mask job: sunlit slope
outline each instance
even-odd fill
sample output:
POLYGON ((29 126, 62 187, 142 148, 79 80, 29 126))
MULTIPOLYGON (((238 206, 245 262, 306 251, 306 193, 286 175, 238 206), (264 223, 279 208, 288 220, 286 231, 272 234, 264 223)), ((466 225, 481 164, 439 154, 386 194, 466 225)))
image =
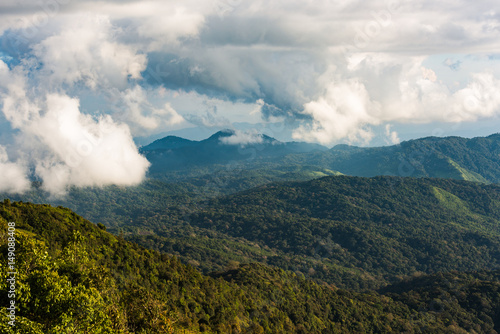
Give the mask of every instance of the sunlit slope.
POLYGON ((295 265, 311 277, 335 281, 339 279, 335 266, 357 270, 366 274, 366 281, 382 281, 401 275, 408 275, 418 271, 427 272, 454 270, 472 270, 496 268, 500 266, 500 187, 495 185, 483 185, 465 181, 384 177, 368 178, 337 176, 302 182, 275 183, 216 200, 190 217, 190 225, 222 232, 234 237, 239 237, 282 252, 320 261, 308 271, 299 265, 295 265))

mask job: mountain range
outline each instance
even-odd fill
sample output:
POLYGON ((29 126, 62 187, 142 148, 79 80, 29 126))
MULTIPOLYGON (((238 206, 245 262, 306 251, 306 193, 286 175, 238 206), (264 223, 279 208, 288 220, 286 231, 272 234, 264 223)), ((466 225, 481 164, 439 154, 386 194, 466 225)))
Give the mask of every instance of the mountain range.
POLYGON ((259 169, 273 171, 307 170, 325 173, 341 173, 346 175, 370 177, 380 175, 451 178, 487 183, 500 181, 500 134, 469 139, 458 137, 430 137, 402 142, 398 145, 379 147, 360 147, 345 145, 337 145, 330 149, 320 145, 296 142, 283 143, 264 135, 252 135, 253 142, 238 144, 227 139, 237 136, 234 131, 220 131, 203 141, 193 141, 171 136, 160 139, 142 148, 141 151, 152 164, 150 171, 150 177, 171 179, 182 174, 186 177, 204 175, 215 167, 227 169, 236 166, 241 169, 252 170, 259 169))
MULTIPOLYGON (((0 204, 0 226, 6 231, 7 222, 15 221, 19 246, 20 286, 20 332, 25 333, 59 333, 68 328, 77 333, 139 333, 353 333, 383 333, 398 332, 421 333, 496 333, 500 331, 500 173, 500 134, 470 139, 455 137, 418 139, 391 146, 370 148, 340 145, 329 149, 320 145, 294 142, 286 143, 255 133, 221 131, 200 142, 168 136, 140 149, 152 164, 148 179, 136 187, 70 188, 64 198, 51 197, 35 181, 33 190, 24 194, 3 194, 0 204)), ((7 285, 2 272, 0 296, 5 305, 7 285)), ((6 261, 6 238, 2 238, 2 266, 6 261)))
POLYGON ((265 135, 237 133, 231 129, 218 132, 203 141, 193 141, 173 136, 167 136, 141 148, 141 151, 151 163, 150 174, 164 173, 170 171, 184 170, 195 167, 241 163, 252 165, 258 160, 271 160, 291 154, 324 151, 328 149, 324 146, 300 142, 290 142, 284 143, 265 135))

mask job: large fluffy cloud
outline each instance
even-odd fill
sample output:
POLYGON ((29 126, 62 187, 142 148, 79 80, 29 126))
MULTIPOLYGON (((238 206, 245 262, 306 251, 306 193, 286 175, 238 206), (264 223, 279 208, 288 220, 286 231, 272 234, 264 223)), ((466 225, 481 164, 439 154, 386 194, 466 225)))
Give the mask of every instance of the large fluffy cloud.
POLYGON ((295 138, 311 141, 318 141, 321 143, 329 143, 333 140, 346 137, 352 140, 362 137, 365 141, 369 141, 371 134, 362 127, 371 124, 378 124, 381 120, 375 116, 379 113, 380 106, 370 100, 369 94, 363 84, 356 80, 349 81, 336 84, 332 82, 326 89, 325 94, 315 101, 304 104, 304 113, 312 116, 313 120, 312 125, 299 127, 294 134, 295 138))
MULTIPOLYGON (((92 91, 98 89, 111 89, 126 90, 132 80, 138 80, 145 65, 145 56, 138 53, 135 48, 114 41, 110 34, 111 28, 108 20, 99 16, 84 15, 33 46, 33 56, 24 58, 18 65, 11 65, 11 69, 0 60, 0 95, 3 115, 13 129, 17 130, 15 151, 36 178, 41 178, 45 189, 53 193, 64 193, 68 186, 100 186, 109 184, 130 185, 137 184, 143 180, 149 163, 137 150, 127 124, 115 122, 110 115, 93 115, 82 112, 78 98, 68 96, 68 91, 74 91, 74 87, 83 85, 92 91)), ((21 169, 2 154, 2 169, 9 167, 12 171, 4 174, 14 178, 17 186, 10 185, 5 190, 15 192, 26 190, 27 168, 21 169)), ((125 109, 124 114, 135 112, 125 109)))
POLYGON ((451 83, 422 64, 428 56, 441 53, 476 54, 499 52, 499 20, 491 1, 481 1, 472 7, 465 2, 459 3, 397 0, 371 3, 355 1, 333 2, 274 1, 270 2, 255 1, 239 3, 224 17, 206 14, 205 24, 196 42, 187 41, 182 49, 172 48, 162 53, 154 53, 150 59, 149 69, 158 74, 149 80, 153 84, 160 83, 171 89, 179 88, 250 103, 264 100, 263 117, 281 116, 299 120, 310 119, 308 123, 299 126, 295 133, 296 138, 332 143, 342 138, 365 141, 371 137, 370 126, 388 122, 420 123, 469 121, 499 115, 499 110, 495 95, 484 91, 486 82, 495 83, 500 71, 488 69, 463 75, 469 80, 460 87, 451 87, 451 83), (358 100, 351 103, 344 101, 348 98, 358 100), (465 107, 474 103, 478 108, 465 107))
MULTIPOLYGON (((12 83, 7 86, 2 96, 3 112, 14 128, 19 130, 17 147, 21 155, 34 169, 35 175, 42 179, 44 188, 53 193, 64 193, 67 186, 100 186, 108 184, 131 185, 141 182, 149 165, 148 161, 139 154, 133 142, 128 125, 115 123, 109 115, 97 118, 81 113, 78 99, 59 93, 38 94, 34 97, 29 96, 24 78, 15 73, 11 73, 12 83)), ((26 190, 24 182, 26 175, 20 173, 19 168, 14 168, 10 175, 16 174, 21 186, 6 189, 12 191, 26 190)), ((2 155, 3 169, 7 163, 6 156, 2 155)))
MULTIPOLYGON (((349 71, 342 75, 349 79, 340 80, 334 79, 336 71, 320 80, 324 88, 318 98, 305 104, 302 112, 311 116, 312 120, 306 125, 302 125, 294 132, 294 138, 317 141, 328 144, 345 137, 352 142, 357 140, 368 142, 372 136, 370 126, 396 122, 401 123, 457 122, 475 121, 481 118, 491 117, 500 114, 500 81, 490 73, 476 73, 472 75, 469 82, 465 87, 453 91, 445 84, 439 81, 435 73, 422 65, 423 56, 410 59, 378 55, 360 55, 349 66, 349 71)), ((388 131, 390 140, 395 142, 396 134, 388 131)))
POLYGON ((36 166, 38 175, 44 180, 44 187, 52 192, 62 189, 67 185, 87 186, 108 184, 131 185, 141 182, 149 163, 145 158, 139 155, 131 137, 130 132, 127 126, 114 123, 112 119, 108 116, 95 120, 91 116, 80 114, 77 100, 64 95, 50 94, 45 101, 46 111, 39 119, 22 129, 24 136, 31 135, 38 139, 42 150, 47 150, 38 158, 36 166))
POLYGON ((56 88, 64 84, 72 85, 77 82, 81 82, 93 89, 100 87, 115 87, 121 89, 126 88, 129 79, 139 79, 146 65, 146 56, 138 52, 137 47, 116 42, 113 37, 116 32, 108 17, 98 15, 84 14, 83 15, 71 16, 61 22, 61 31, 43 40, 34 46, 34 56, 42 65, 41 74, 49 81, 44 84, 49 84, 56 88))

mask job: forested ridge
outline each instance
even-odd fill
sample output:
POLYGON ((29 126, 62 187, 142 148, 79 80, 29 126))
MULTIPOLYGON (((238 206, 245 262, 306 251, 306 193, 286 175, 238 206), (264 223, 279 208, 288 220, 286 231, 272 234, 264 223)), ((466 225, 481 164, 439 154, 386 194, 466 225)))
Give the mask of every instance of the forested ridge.
POLYGON ((165 215, 148 218, 142 221, 143 228, 154 232, 142 235, 131 233, 130 238, 146 246, 195 260, 201 268, 222 268, 215 251, 220 248, 223 257, 229 262, 228 253, 239 254, 238 262, 259 261, 302 273, 308 277, 354 289, 375 288, 416 272, 430 273, 453 270, 480 270, 500 267, 500 187, 496 185, 483 185, 466 181, 385 177, 367 178, 336 176, 304 182, 273 183, 233 195, 218 198, 186 214, 174 206, 165 215), (187 233, 183 236, 172 231, 172 226, 182 226, 187 233), (201 251, 210 240, 212 253, 201 251))
MULTIPOLYGON (((388 297, 377 292, 359 293, 337 288, 325 283, 319 284, 300 277, 294 273, 260 264, 243 265, 205 277, 192 267, 181 264, 176 258, 143 248, 105 231, 104 226, 94 225, 67 209, 5 200, 0 206, 0 227, 6 232, 7 222, 16 222, 18 289, 17 299, 19 307, 15 333, 153 333, 202 332, 211 333, 375 333, 403 332, 416 333, 460 333, 473 330, 494 333, 493 328, 498 325, 490 310, 498 307, 498 290, 478 292, 489 298, 480 322, 476 313, 466 307, 461 309, 468 317, 464 320, 462 313, 444 313, 428 303, 428 296, 424 295, 418 300, 406 300, 407 291, 398 292, 398 285, 392 290, 386 286, 388 297), (418 307, 419 303, 427 306, 418 307)), ((479 284, 498 286, 498 273, 484 273, 479 284)), ((0 293, 2 306, 7 304, 5 270, 2 270, 0 293)), ((1 245, 2 267, 6 264, 6 240, 4 232, 1 245)), ((11 332, 7 324, 2 322, 2 332, 11 332)), ((477 294, 477 290, 471 290, 473 301, 477 294)), ((435 278, 429 276, 430 286, 435 278)), ((1 311, 5 318, 5 306, 1 311)), ((422 288, 417 283, 415 289, 422 288)))
POLYGON ((467 138, 457 137, 429 137, 401 142, 397 145, 380 147, 356 147, 344 145, 338 145, 325 152, 306 154, 299 160, 303 163, 325 166, 348 175, 370 177, 380 175, 390 175, 406 177, 430 177, 445 178, 474 181, 484 183, 500 183, 500 134, 496 133, 486 137, 467 138))
POLYGON ((367 178, 342 176, 332 176, 303 182, 270 183, 238 193, 214 198, 198 196, 198 189, 187 184, 171 186, 160 181, 151 180, 138 187, 121 189, 115 186, 93 191, 72 189, 72 195, 65 200, 80 213, 94 221, 106 225, 110 231, 149 248, 176 256, 184 263, 189 263, 206 274, 212 271, 219 271, 238 263, 260 262, 293 271, 306 277, 357 290, 374 289, 416 272, 430 273, 453 270, 478 270, 498 268, 500 255, 499 208, 499 186, 456 180, 420 178, 382 177, 367 178))

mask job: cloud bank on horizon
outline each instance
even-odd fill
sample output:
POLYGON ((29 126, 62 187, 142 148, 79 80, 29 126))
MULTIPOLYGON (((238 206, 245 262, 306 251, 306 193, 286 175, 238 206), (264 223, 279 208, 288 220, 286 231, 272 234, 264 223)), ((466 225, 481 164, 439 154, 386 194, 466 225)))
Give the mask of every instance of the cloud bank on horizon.
POLYGON ((368 1, 230 0, 145 1, 5 0, 0 5, 0 128, 9 134, 0 136, 0 191, 22 192, 30 187, 29 178, 41 179, 46 190, 57 193, 71 186, 133 185, 142 181, 149 164, 138 152, 132 137, 152 134, 198 122, 205 125, 230 124, 234 113, 247 107, 264 122, 282 120, 294 126, 294 139, 331 144, 343 139, 352 142, 367 142, 374 136, 372 126, 385 126, 388 141, 399 142, 398 134, 390 128, 395 124, 422 124, 434 122, 470 122, 500 116, 500 14, 494 1, 425 1, 409 0, 368 1), (438 68, 429 65, 435 57, 442 57, 438 68))

